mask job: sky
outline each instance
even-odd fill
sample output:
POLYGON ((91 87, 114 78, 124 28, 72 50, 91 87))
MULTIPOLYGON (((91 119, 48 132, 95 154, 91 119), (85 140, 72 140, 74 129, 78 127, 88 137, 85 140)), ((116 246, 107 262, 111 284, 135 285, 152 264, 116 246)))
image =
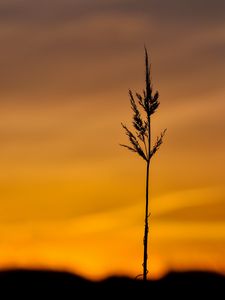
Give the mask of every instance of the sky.
POLYGON ((149 235, 149 277, 157 278, 172 270, 180 271, 196 269, 225 272, 225 138, 225 84, 225 2, 221 0, 173 0, 169 1, 97 0, 0 0, 0 236, 0 268, 19 267, 50 268, 68 270, 93 279, 101 278, 112 274, 134 276, 142 273, 145 193, 145 161, 118 145, 127 141, 121 122, 132 128, 132 114, 129 103, 128 90, 140 92, 144 89, 144 45, 148 50, 151 65, 153 89, 159 91, 160 106, 151 119, 154 139, 166 127, 167 132, 162 146, 153 159, 150 172, 150 209, 151 213, 149 235))

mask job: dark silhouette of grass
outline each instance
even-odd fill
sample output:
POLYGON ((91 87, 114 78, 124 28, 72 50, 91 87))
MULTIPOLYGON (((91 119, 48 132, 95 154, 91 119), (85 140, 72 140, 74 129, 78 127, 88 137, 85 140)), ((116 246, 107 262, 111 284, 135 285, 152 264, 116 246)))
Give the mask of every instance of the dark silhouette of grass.
POLYGON ((184 299, 188 298, 193 299, 197 298, 202 299, 211 295, 212 299, 225 299, 225 277, 219 274, 207 272, 181 272, 179 273, 173 272, 158 280, 149 280, 145 281, 124 277, 112 276, 100 281, 92 281, 68 272, 41 270, 30 270, 19 269, 15 270, 6 270, 0 272, 0 298, 3 299, 59 299, 112 299, 139 299, 144 296, 149 299, 159 299, 164 296, 168 298, 184 299))
POLYGON ((159 94, 157 90, 154 94, 151 76, 151 66, 149 62, 147 50, 145 47, 145 88, 142 95, 136 92, 134 97, 132 90, 129 90, 130 102, 131 107, 133 114, 133 121, 132 123, 134 132, 130 131, 127 126, 122 123, 122 126, 127 136, 129 141, 129 145, 124 144, 120 144, 120 145, 137 154, 146 162, 146 178, 145 207, 144 230, 143 246, 144 244, 143 263, 143 273, 137 276, 142 277, 145 282, 147 280, 148 268, 148 245, 149 223, 149 187, 150 167, 152 158, 159 149, 163 141, 166 129, 157 137, 156 142, 152 145, 152 129, 151 131, 152 123, 151 116, 156 112, 160 104, 159 99, 159 94))

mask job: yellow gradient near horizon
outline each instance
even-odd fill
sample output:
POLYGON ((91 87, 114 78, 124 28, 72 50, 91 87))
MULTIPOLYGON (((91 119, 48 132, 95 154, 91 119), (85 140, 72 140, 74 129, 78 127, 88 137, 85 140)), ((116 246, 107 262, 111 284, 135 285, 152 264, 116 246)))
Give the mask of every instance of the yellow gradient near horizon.
POLYGON ((170 5, 164 1, 129 1, 76 1, 64 0, 43 2, 23 0, 23 7, 14 0, 0 2, 1 25, 0 30, 0 185, 0 269, 19 267, 64 269, 95 279, 111 275, 126 275, 134 277, 142 273, 145 194, 145 161, 118 145, 128 141, 121 126, 121 121, 132 129, 132 114, 127 90, 142 92, 145 82, 144 71, 144 43, 148 49, 152 73, 153 89, 159 91, 160 106, 152 118, 153 142, 163 129, 167 128, 164 142, 152 161, 150 177, 149 277, 157 278, 172 270, 209 270, 225 273, 225 138, 225 103, 224 16, 221 1, 215 0, 213 5, 207 0, 203 10, 196 1, 171 1, 170 5))

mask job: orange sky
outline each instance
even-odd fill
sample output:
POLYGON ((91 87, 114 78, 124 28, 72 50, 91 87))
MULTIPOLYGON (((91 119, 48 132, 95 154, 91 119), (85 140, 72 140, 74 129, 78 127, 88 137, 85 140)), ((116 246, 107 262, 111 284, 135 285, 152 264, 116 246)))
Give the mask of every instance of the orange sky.
POLYGON ((169 270, 206 269, 225 272, 225 158, 224 86, 225 70, 225 1, 177 1, 139 1, 67 0, 31 1, 1 0, 0 5, 0 115, 0 267, 16 266, 57 268, 70 270, 92 278, 98 278, 111 274, 123 274, 135 276, 142 272, 145 168, 144 161, 120 147, 118 143, 125 143, 126 139, 120 123, 131 124, 131 113, 127 89, 141 92, 144 87, 144 43, 148 49, 152 65, 153 87, 159 91, 161 104, 152 121, 154 136, 166 127, 167 131, 164 144, 153 160, 150 181, 150 207, 152 215, 150 223, 149 260, 150 276, 157 277, 169 270))

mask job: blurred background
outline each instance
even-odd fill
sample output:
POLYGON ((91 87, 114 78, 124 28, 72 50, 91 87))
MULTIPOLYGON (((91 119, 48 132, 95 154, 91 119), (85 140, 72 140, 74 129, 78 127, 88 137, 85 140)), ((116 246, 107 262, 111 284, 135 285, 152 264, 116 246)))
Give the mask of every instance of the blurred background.
POLYGON ((135 276, 142 273, 145 194, 145 161, 118 145, 128 142, 120 125, 123 121, 130 129, 132 116, 127 89, 140 92, 144 89, 144 44, 147 48, 151 64, 153 88, 159 91, 161 105, 152 120, 154 138, 167 127, 164 143, 152 161, 150 180, 150 197, 149 270, 150 277, 157 278, 171 270, 209 270, 225 272, 225 156, 225 100, 225 2, 221 0, 173 0, 169 1, 157 0, 146 1, 120 0, 33 0, 0 0, 0 222, 0 267, 36 267, 68 270, 95 279, 113 274, 135 276))

